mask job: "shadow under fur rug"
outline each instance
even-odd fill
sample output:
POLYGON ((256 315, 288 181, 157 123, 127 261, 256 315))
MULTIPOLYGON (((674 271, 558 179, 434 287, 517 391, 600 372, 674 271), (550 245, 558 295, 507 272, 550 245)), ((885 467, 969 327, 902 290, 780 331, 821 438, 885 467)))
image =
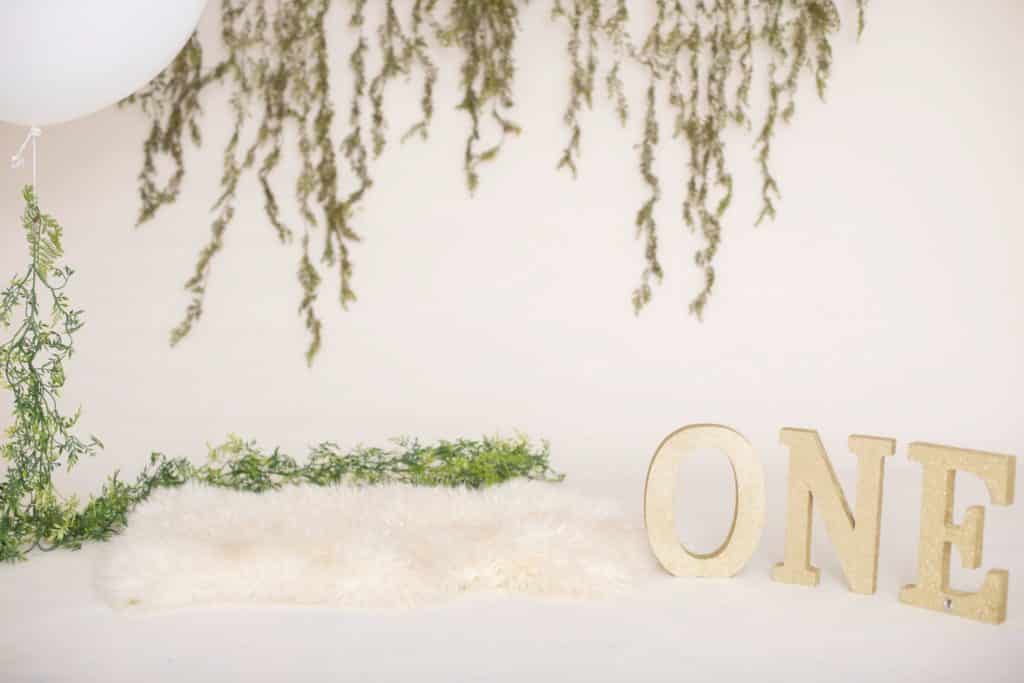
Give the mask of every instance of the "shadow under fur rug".
POLYGON ((564 486, 518 480, 480 491, 398 485, 323 488, 304 486, 257 494, 195 486, 157 492, 131 515, 126 532, 108 542, 96 581, 103 598, 114 607, 146 610, 204 604, 315 604, 358 607, 404 607, 443 601, 468 592, 498 591, 569 598, 597 597, 625 590, 656 570, 640 520, 624 515, 616 504, 589 498, 564 486))

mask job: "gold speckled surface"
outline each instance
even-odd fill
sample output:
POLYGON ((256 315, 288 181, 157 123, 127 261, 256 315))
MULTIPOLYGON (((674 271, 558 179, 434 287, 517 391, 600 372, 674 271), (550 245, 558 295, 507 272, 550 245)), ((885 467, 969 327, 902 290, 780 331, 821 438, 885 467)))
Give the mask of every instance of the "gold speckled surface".
POLYGON ((819 570, 810 563, 813 505, 817 507, 825 522, 827 532, 838 553, 844 574, 852 591, 872 595, 876 588, 885 458, 895 452, 895 440, 887 438, 855 435, 849 437, 849 449, 858 456, 858 481, 856 493, 856 519, 852 514, 830 461, 817 432, 812 430, 785 428, 781 430, 781 440, 790 450, 786 533, 784 561, 775 566, 771 577, 776 581, 809 586, 818 585, 819 570))
POLYGON ((729 577, 739 572, 750 558, 759 543, 765 520, 764 471, 751 445, 741 434, 725 426, 709 424, 685 426, 672 433, 659 445, 650 464, 644 494, 644 517, 651 549, 663 567, 670 573, 677 576, 714 577, 729 577), (736 506, 731 530, 723 543, 716 551, 706 554, 690 553, 679 540, 675 527, 674 496, 682 459, 688 454, 703 448, 718 449, 727 456, 732 466, 736 488, 736 506))
POLYGON ((984 522, 984 507, 974 505, 968 509, 961 525, 953 522, 955 479, 957 471, 969 472, 981 478, 987 487, 993 504, 1008 505, 1013 503, 1015 482, 1015 456, 922 443, 912 443, 909 448, 909 458, 923 464, 923 474, 920 540, 918 554, 918 582, 903 588, 899 595, 901 602, 996 625, 1005 621, 1006 616, 1009 576, 1007 570, 999 569, 989 571, 980 590, 974 594, 950 588, 950 563, 953 546, 959 551, 963 568, 976 569, 981 565, 984 522))

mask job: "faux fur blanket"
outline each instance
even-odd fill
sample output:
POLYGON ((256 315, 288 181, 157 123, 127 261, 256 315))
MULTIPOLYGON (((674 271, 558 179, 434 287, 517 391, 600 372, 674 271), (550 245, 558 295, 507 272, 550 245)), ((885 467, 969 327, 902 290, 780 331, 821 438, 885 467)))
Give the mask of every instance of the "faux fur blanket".
POLYGON ((98 576, 99 591, 110 604, 118 608, 153 609, 202 604, 279 603, 369 607, 401 607, 441 601, 461 593, 493 591, 574 598, 608 595, 628 587, 656 567, 639 520, 624 515, 615 505, 587 498, 563 485, 517 481, 481 491, 394 486, 321 488, 299 486, 261 495, 194 486, 157 492, 133 513, 126 531, 107 545, 98 576))

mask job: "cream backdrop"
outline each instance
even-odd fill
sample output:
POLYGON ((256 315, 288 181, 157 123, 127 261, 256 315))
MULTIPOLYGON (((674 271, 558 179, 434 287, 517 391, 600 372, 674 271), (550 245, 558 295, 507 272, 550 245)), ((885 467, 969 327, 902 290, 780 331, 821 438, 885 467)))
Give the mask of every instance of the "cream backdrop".
MULTIPOLYGON (((334 304, 334 279, 329 276, 319 308, 326 322, 326 346, 311 371, 304 364, 305 335, 298 317, 297 251, 278 246, 253 177, 242 186, 238 215, 216 266, 201 325, 177 350, 166 339, 188 302, 181 288, 207 235, 229 120, 224 98, 208 98, 204 149, 187 151, 189 172, 180 201, 138 231, 136 179, 147 122, 137 110, 110 110, 42 132, 40 158, 40 200, 66 227, 67 260, 77 271, 70 295, 86 311, 65 404, 84 407, 83 430, 102 436, 107 450, 63 479, 70 490, 91 491, 114 467, 134 476, 151 450, 198 457, 231 431, 300 453, 315 440, 377 444, 402 433, 432 438, 521 430, 551 440, 554 463, 578 478, 621 477, 622 496, 639 501, 647 461, 663 436, 686 422, 719 421, 743 432, 776 474, 767 496, 781 506, 785 452, 777 440, 781 426, 817 428, 834 460, 854 462, 845 445, 850 432, 897 438, 892 467, 908 467, 906 444, 916 439, 1020 454, 1024 326, 1021 205, 1024 95, 1019 91, 1021 4, 1010 1, 977 3, 904 1, 871 4, 867 32, 858 46, 850 25, 835 42, 835 74, 825 105, 816 101, 808 82, 794 125, 779 132, 775 163, 783 194, 777 222, 754 229, 758 183, 749 136, 732 139, 738 192, 718 262, 720 277, 703 325, 685 313, 699 282, 691 257, 699 241, 677 221, 684 150, 662 151, 657 164, 667 191, 658 211, 667 276, 647 311, 635 318, 628 297, 642 269, 642 245, 633 238, 632 218, 645 193, 635 172, 638 119, 623 132, 606 105, 587 117, 581 178, 576 181, 553 168, 567 133, 561 122, 567 79, 561 28, 549 24, 543 2, 525 10, 516 118, 526 129, 484 173, 477 198, 468 198, 460 168, 465 119, 454 107, 453 63, 446 63, 431 140, 390 146, 376 167, 376 184, 356 220, 365 241, 353 251, 358 302, 345 314, 334 304)), ((13 274, 25 261, 18 188, 31 177, 26 169, 0 171, 0 216, 5 216, 0 272, 13 274)), ((418 92, 415 82, 387 96, 396 131, 413 119, 418 92)), ((14 153, 25 131, 0 124, 0 148, 14 153)), ((335 67, 339 97, 348 89, 342 56, 335 67)), ((294 157, 277 174, 289 197, 294 157)), ((781 535, 782 513, 769 513, 768 525, 781 535)), ((207 11, 202 30, 216 31, 215 12, 207 11)), ((917 529, 891 530, 909 543, 917 529)))
MULTIPOLYGON (((44 132, 41 142, 41 203, 65 224, 68 260, 78 271, 71 294, 88 315, 70 371, 66 405, 84 407, 83 426, 106 440, 106 451, 61 480, 64 490, 93 491, 114 467, 133 477, 152 449, 203 458, 206 445, 234 432, 298 452, 319 439, 376 444, 401 433, 433 438, 520 430, 551 440, 554 464, 571 475, 565 485, 615 497, 639 518, 646 465, 661 439, 682 424, 707 421, 729 424, 750 438, 766 469, 766 522, 762 543, 739 578, 720 581, 657 576, 623 602, 584 604, 505 600, 415 611, 400 618, 335 610, 216 609, 135 620, 107 610, 95 595, 93 565, 109 547, 39 556, 0 577, 0 610, 20 626, 0 632, 0 679, 85 681, 190 680, 321 680, 328 669, 361 680, 547 680, 560 669, 590 680, 751 680, 751 673, 779 680, 1016 680, 1024 639, 1021 594, 1023 505, 987 508, 983 567, 1011 571, 1009 619, 995 628, 902 605, 897 591, 915 579, 921 469, 907 460, 907 443, 920 440, 1021 455, 1024 442, 1020 388, 1024 386, 1021 179, 1024 175, 1020 40, 1024 8, 1018 0, 972 2, 871 2, 868 30, 859 46, 848 30, 835 43, 835 76, 824 106, 805 92, 795 124, 778 135, 776 165, 784 196, 777 222, 754 229, 758 182, 748 138, 733 139, 738 192, 719 259, 720 279, 703 325, 685 314, 699 281, 690 256, 699 242, 677 224, 683 151, 663 152, 658 162, 667 193, 658 210, 667 276, 648 311, 634 318, 628 298, 643 265, 631 221, 644 192, 635 174, 637 121, 622 132, 605 107, 587 118, 583 173, 577 182, 553 169, 566 134, 561 122, 567 80, 563 34, 548 23, 546 2, 533 2, 523 17, 530 43, 519 46, 519 119, 527 129, 484 174, 478 198, 468 199, 459 167, 466 121, 451 108, 455 84, 443 82, 432 139, 386 150, 358 224, 366 241, 354 250, 359 303, 341 314, 325 290, 326 346, 312 371, 304 366, 294 253, 277 245, 252 178, 243 185, 238 215, 217 264, 201 326, 180 348, 169 350, 166 337, 188 302, 181 288, 207 235, 229 118, 223 100, 207 100, 206 149, 187 152, 190 170, 181 200, 140 231, 132 228, 138 207, 135 182, 146 123, 138 112, 111 110, 44 132), (821 586, 809 589, 771 582, 771 566, 783 558, 787 455, 778 441, 781 426, 818 429, 852 502, 856 460, 845 448, 851 432, 895 438, 898 449, 887 465, 877 596, 855 596, 845 588, 836 550, 818 522, 811 557, 822 570, 821 586)), ((682 538, 694 551, 714 550, 729 528, 726 460, 706 455, 685 462, 682 538)), ((29 172, 0 169, 0 274, 16 272, 25 262, 18 191, 29 172)), ((956 511, 990 501, 979 479, 957 477, 956 511)), ((976 591, 984 571, 964 571, 953 561, 953 586, 976 591)), ((389 107, 415 114, 417 92, 390 93, 389 107)), ((0 150, 15 150, 25 131, 0 124, 0 150)), ((278 174, 287 193, 296 160, 278 174)), ((348 77, 338 57, 339 93, 348 77)), ((202 30, 217 30, 209 11, 202 30)))

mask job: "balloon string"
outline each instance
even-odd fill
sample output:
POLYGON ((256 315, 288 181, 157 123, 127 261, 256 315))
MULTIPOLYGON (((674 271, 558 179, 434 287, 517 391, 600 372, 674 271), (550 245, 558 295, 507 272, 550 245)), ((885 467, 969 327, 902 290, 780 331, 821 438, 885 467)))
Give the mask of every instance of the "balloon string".
POLYGON ((32 183, 33 191, 38 198, 37 175, 37 139, 41 136, 42 132, 40 128, 32 126, 29 130, 25 139, 22 143, 17 152, 11 159, 11 164, 12 168, 20 168, 24 163, 24 155, 27 147, 31 142, 32 160, 32 183))

